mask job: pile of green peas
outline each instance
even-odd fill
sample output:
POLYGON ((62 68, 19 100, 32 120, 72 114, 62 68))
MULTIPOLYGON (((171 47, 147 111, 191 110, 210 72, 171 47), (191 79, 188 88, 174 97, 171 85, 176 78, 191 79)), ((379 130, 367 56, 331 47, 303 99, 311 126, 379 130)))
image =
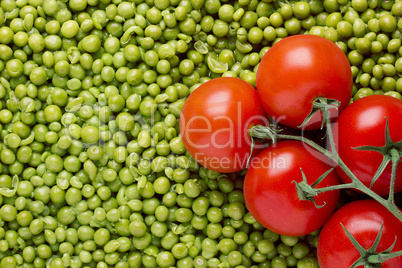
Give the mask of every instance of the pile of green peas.
POLYGON ((402 99, 402 62, 401 58, 402 2, 386 0, 312 0, 308 1, 234 0, 2 0, 0 6, 0 267, 48 267, 52 268, 65 267, 198 267, 318 267, 315 251, 319 230, 304 237, 289 237, 276 234, 260 225, 248 212, 244 202, 242 173, 224 175, 201 167, 186 151, 180 137, 178 120, 185 98, 201 84, 215 77, 238 77, 255 86, 256 72, 261 58, 272 45, 289 35, 304 34, 320 35, 336 43, 349 58, 354 79, 353 101, 372 94, 386 94, 402 99))

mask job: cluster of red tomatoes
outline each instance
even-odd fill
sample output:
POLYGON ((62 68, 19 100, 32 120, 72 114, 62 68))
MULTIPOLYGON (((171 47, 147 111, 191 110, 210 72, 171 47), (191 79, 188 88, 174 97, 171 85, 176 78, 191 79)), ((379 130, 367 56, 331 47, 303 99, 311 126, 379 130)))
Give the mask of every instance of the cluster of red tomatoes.
MULTIPOLYGON (((271 47, 261 60, 257 73, 256 88, 237 78, 225 77, 213 79, 199 86, 188 98, 183 107, 180 122, 181 137, 188 151, 201 165, 218 172, 236 172, 247 168, 244 184, 244 194, 247 208, 260 224, 279 234, 293 236, 305 235, 322 227, 318 248, 318 259, 322 267, 349 267, 362 255, 347 235, 347 230, 365 250, 373 245, 382 225, 381 239, 374 251, 382 252, 394 245, 392 252, 402 250, 402 223, 380 204, 371 199, 351 202, 336 210, 340 195, 339 190, 326 191, 315 196, 314 201, 300 200, 296 184, 304 180, 312 186, 322 174, 327 173, 324 179, 313 186, 318 189, 351 182, 347 173, 325 155, 317 151, 302 141, 282 140, 269 145, 252 141, 248 131, 255 125, 269 126, 273 121, 295 129, 300 128, 307 116, 311 119, 302 127, 305 132, 321 128, 323 116, 320 110, 310 116, 313 109, 312 103, 318 98, 338 101, 339 107, 329 110, 335 147, 340 158, 361 182, 380 196, 389 195, 391 179, 391 164, 386 165, 381 175, 371 185, 373 177, 391 149, 396 149, 400 154, 402 135, 402 101, 389 96, 377 95, 363 98, 349 105, 352 93, 353 81, 347 57, 335 44, 321 37, 306 35, 287 37, 271 47), (368 150, 367 146, 378 150, 368 150), (367 150, 358 150, 364 146, 367 150)), ((394 193, 402 191, 402 167, 396 170, 394 193)), ((402 267, 402 256, 386 260, 382 267, 402 267)))

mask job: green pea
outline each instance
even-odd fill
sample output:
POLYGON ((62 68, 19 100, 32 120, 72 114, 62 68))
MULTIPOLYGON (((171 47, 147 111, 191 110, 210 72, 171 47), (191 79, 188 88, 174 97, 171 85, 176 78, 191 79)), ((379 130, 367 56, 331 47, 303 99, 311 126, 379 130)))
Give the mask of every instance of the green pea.
POLYGON ((145 99, 140 103, 139 108, 140 112, 145 116, 149 116, 153 115, 156 111, 157 110, 157 106, 156 102, 152 99, 145 99))
POLYGON ((361 64, 363 62, 364 58, 362 54, 361 54, 356 50, 351 50, 353 51, 349 52, 348 57, 349 60, 352 65, 357 66, 361 64))
POLYGON ((287 263, 285 258, 281 256, 278 256, 274 257, 271 261, 271 267, 279 268, 282 267, 287 267, 287 263))
POLYGON ((366 37, 362 37, 364 38, 358 38, 356 41, 355 45, 357 50, 360 54, 364 54, 369 52, 371 48, 371 41, 366 37))
POLYGON ((396 24, 397 24, 395 17, 390 14, 385 14, 379 18, 379 22, 381 30, 385 32, 394 32, 396 28, 396 24))
POLYGON ((297 244, 298 240, 298 238, 297 237, 287 236, 281 235, 280 237, 282 242, 286 245, 289 246, 293 246, 297 244))
POLYGON ((372 89, 368 88, 363 88, 359 89, 356 93, 353 98, 355 100, 368 96, 373 95, 374 93, 372 89))
POLYGON ((175 217, 177 221, 182 222, 186 222, 190 221, 192 217, 192 213, 190 209, 184 208, 180 208, 175 211, 175 217))
POLYGON ((297 262, 297 266, 300 267, 319 267, 318 262, 318 260, 314 257, 306 256, 297 262))

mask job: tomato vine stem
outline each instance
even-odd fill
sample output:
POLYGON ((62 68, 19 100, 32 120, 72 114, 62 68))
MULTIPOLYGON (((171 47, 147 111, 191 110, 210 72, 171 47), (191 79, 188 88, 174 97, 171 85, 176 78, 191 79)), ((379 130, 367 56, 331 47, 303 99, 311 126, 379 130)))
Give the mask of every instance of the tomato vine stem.
POLYGON ((394 204, 394 192, 396 177, 396 173, 399 161, 400 161, 400 155, 398 151, 395 150, 397 149, 392 149, 390 153, 391 153, 391 157, 392 169, 391 176, 390 189, 388 198, 388 202, 392 204, 394 204))
MULTIPOLYGON (((302 125, 306 125, 308 122, 317 111, 321 111, 323 118, 321 127, 326 126, 326 131, 329 142, 329 149, 323 147, 311 140, 301 136, 282 134, 277 130, 262 125, 253 126, 249 131, 250 138, 260 140, 269 139, 274 143, 279 139, 284 139, 295 140, 303 142, 330 159, 333 163, 341 168, 351 180, 351 182, 319 188, 315 188, 329 173, 333 171, 333 168, 322 174, 312 185, 308 185, 306 177, 301 169, 303 181, 299 182, 294 181, 298 194, 300 200, 309 200, 315 204, 318 209, 326 204, 319 206, 316 205, 314 197, 321 193, 329 191, 344 189, 355 189, 369 196, 383 206, 402 223, 402 213, 396 205, 394 201, 396 174, 398 165, 402 156, 402 141, 394 143, 390 137, 387 118, 385 133, 386 144, 382 147, 366 146, 359 147, 354 149, 361 150, 376 151, 382 153, 384 157, 381 164, 373 177, 370 187, 361 182, 343 161, 338 154, 335 143, 332 128, 329 110, 337 106, 336 102, 327 103, 327 100, 318 99, 313 106, 312 112, 304 121, 302 125), (371 189, 372 186, 391 161, 392 167, 389 194, 387 199, 379 195, 371 189)), ((387 250, 378 253, 377 250, 382 235, 383 223, 372 246, 367 250, 363 248, 346 228, 341 224, 349 239, 360 253, 360 257, 352 264, 351 268, 363 265, 366 268, 380 268, 382 263, 394 257, 402 256, 402 251, 391 252, 396 243, 396 238, 394 243, 387 250)))
MULTIPOLYGON (((315 142, 302 136, 298 136, 283 134, 274 131, 268 127, 260 125, 253 126, 249 131, 249 136, 259 139, 271 139, 272 133, 276 133, 276 138, 283 139, 295 140, 303 142, 307 144, 330 159, 344 171, 352 181, 351 183, 332 186, 321 188, 314 188, 315 194, 316 195, 323 192, 340 189, 355 189, 373 198, 387 209, 402 222, 402 214, 398 207, 394 204, 394 187, 397 164, 393 164, 393 170, 390 189, 390 196, 386 199, 379 195, 373 191, 359 180, 342 160, 337 153, 334 140, 330 118, 326 117, 325 119, 327 128, 326 129, 327 132, 331 150, 328 150, 315 142)), ((392 161, 396 163, 400 161, 399 151, 397 160, 396 153, 392 161)), ((306 195, 312 196, 311 192, 306 195)), ((327 114, 324 110, 323 114, 327 114)))

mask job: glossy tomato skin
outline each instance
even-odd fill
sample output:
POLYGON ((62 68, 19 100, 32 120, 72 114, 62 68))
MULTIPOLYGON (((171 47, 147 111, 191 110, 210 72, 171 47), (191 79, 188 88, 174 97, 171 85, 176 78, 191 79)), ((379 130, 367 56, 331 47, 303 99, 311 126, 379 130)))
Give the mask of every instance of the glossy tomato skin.
MULTIPOLYGON (((373 95, 358 100, 354 102, 344 110, 335 122, 333 128, 335 143, 340 157, 358 179, 363 182, 366 186, 370 186, 373 177, 381 163, 383 158, 382 154, 377 152, 357 150, 352 148, 368 145, 373 146, 385 146, 385 138, 386 116, 389 121, 390 138, 395 142, 402 140, 402 126, 401 122, 402 112, 402 101, 394 97, 382 95, 373 95)), ((391 175, 391 164, 388 165, 378 180, 376 181, 371 189, 380 195, 388 195, 391 175)), ((397 171, 395 187, 395 192, 402 192, 402 167, 398 167, 397 171)), ((345 174, 341 168, 336 167, 336 171, 343 182, 351 182, 350 178, 345 174)))
MULTIPOLYGON (((314 98, 323 97, 339 100, 341 104, 338 110, 331 109, 331 119, 334 120, 337 116, 349 103, 352 95, 353 83, 349 61, 343 51, 332 42, 322 37, 311 35, 296 35, 285 38, 271 47, 263 57, 259 65, 256 76, 256 86, 263 106, 266 111, 274 120, 291 127, 298 128, 311 111, 314 98)), ((319 111, 304 128, 305 130, 319 129, 322 121, 322 115, 319 111)))
MULTIPOLYGON (((302 142, 296 141, 281 141, 266 148, 253 159, 246 174, 244 182, 244 194, 246 205, 252 216, 261 224, 267 228, 281 235, 294 236, 306 235, 320 228, 335 210, 339 197, 339 190, 331 191, 320 194, 315 198, 317 205, 327 204, 321 208, 316 208, 313 202, 299 199, 294 181, 301 182, 302 178, 301 167, 305 174, 309 185, 331 168, 324 156, 302 142)), ((332 185, 338 185, 339 179, 334 171, 328 174, 326 178, 315 187, 320 188, 332 185)))
MULTIPOLYGON (((180 131, 182 140, 186 148, 190 154, 195 160, 208 169, 224 173, 234 172, 239 171, 245 168, 251 150, 251 139, 248 134, 249 128, 254 125, 266 125, 270 123, 264 110, 261 105, 255 88, 248 83, 238 78, 228 77, 222 77, 210 80, 204 83, 191 93, 187 99, 183 107, 180 118, 180 131)), ((252 154, 256 154, 262 149, 262 145, 258 144, 252 154)))
MULTIPOLYGON (((333 214, 321 230, 318 241, 317 254, 318 260, 321 268, 329 268, 350 267, 360 256, 360 254, 350 241, 343 229, 340 223, 346 228, 365 249, 369 249, 373 243, 380 229, 382 223, 384 224, 382 235, 377 251, 380 252, 387 250, 393 243, 397 236, 397 242, 392 252, 402 250, 402 223, 386 209, 373 199, 369 199, 351 202, 343 206, 333 214)), ((397 257, 387 261, 381 265, 384 268, 391 268, 402 267, 402 257, 397 257)))

